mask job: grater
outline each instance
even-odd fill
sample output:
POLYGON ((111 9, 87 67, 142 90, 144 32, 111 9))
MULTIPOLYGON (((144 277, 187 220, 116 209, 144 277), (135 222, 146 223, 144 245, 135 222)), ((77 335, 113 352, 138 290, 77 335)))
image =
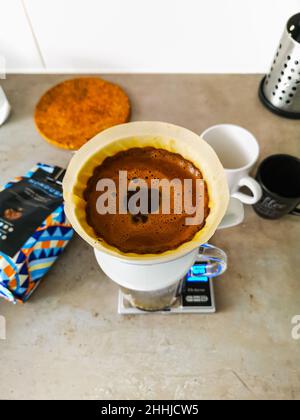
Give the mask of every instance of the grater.
POLYGON ((259 94, 261 100, 267 108, 278 115, 289 118, 296 119, 300 119, 300 12, 290 18, 288 21, 270 69, 269 73, 265 76, 260 85, 259 94))

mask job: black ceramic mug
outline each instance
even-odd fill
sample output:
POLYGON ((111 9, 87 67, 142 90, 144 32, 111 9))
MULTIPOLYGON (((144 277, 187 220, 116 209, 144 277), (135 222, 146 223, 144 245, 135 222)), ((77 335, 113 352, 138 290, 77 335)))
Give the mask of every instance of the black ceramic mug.
POLYGON ((263 195, 260 201, 253 206, 256 213, 262 217, 270 219, 277 219, 287 214, 300 215, 300 208, 296 208, 300 205, 300 159, 289 155, 280 154, 270 156, 263 161, 260 165, 257 174, 256 179, 262 187, 263 195))

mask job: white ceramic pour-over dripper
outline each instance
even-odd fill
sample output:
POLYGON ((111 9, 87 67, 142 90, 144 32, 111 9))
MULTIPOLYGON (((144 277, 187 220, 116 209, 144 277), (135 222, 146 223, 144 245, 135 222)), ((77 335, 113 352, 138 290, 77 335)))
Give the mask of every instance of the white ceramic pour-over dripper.
POLYGON ((97 250, 95 250, 95 255, 98 263, 104 273, 121 287, 136 291, 151 292, 170 287, 172 285, 180 280, 187 272, 196 260, 198 253, 198 249, 196 249, 191 252, 177 259, 163 263, 138 265, 115 258, 108 255, 97 250))
MULTIPOLYGON (((67 170, 63 183, 66 215, 78 234, 95 249, 97 260, 105 273, 122 287, 138 293, 139 302, 146 303, 146 309, 158 309, 164 307, 172 294, 165 290, 169 288, 174 289, 179 280, 183 277, 199 255, 199 246, 208 241, 214 233, 222 220, 228 206, 229 196, 228 186, 223 168, 217 156, 210 146, 194 133, 181 127, 159 122, 135 122, 113 127, 101 133, 81 148, 73 157, 67 170), (199 231, 192 240, 185 243, 176 249, 159 254, 126 254, 98 239, 86 221, 83 193, 87 181, 95 169, 107 156, 111 156, 122 150, 127 150, 133 147, 148 147, 150 146, 164 149, 174 153, 178 153, 195 164, 203 173, 208 186, 211 206, 204 228, 199 231)), ((209 260, 209 250, 205 259, 209 260)))

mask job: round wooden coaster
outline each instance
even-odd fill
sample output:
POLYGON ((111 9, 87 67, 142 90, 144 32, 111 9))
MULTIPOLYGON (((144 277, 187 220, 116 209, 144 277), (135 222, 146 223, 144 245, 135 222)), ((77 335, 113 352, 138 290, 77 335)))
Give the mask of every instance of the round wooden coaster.
POLYGON ((96 77, 83 77, 74 79, 67 80, 53 87, 44 94, 38 103, 35 110, 35 124, 42 137, 54 145, 65 149, 76 150, 98 133, 112 126, 127 122, 130 115, 130 104, 129 99, 125 92, 119 86, 96 77))

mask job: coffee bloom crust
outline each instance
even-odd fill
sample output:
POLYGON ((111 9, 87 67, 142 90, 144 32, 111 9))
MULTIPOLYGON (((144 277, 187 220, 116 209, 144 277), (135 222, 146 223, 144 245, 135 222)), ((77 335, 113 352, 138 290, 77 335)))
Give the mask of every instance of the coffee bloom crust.
POLYGON ((165 150, 147 147, 145 148, 133 148, 115 155, 104 160, 102 164, 96 167, 84 193, 84 198, 87 202, 86 209, 87 222, 93 229, 98 237, 103 239, 109 244, 124 252, 131 252, 139 254, 160 253, 173 249, 192 239, 196 233, 204 226, 205 220, 209 213, 207 189, 201 173, 194 165, 178 154, 172 153, 165 150))

